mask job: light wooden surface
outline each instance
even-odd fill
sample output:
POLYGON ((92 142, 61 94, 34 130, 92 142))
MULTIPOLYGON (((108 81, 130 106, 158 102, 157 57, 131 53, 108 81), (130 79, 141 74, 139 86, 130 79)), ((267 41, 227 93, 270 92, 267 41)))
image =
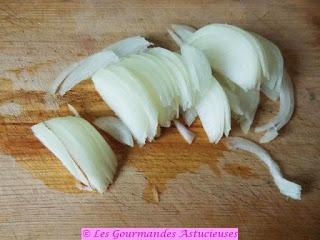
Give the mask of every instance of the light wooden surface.
MULTIPOLYGON (((80 228, 84 226, 150 226, 239 227, 241 239, 320 239, 320 156, 320 114, 319 110, 320 92, 320 1, 113 1, 1 1, 0 6, 0 176, 0 239, 79 239, 80 228), (30 129, 32 125, 50 117, 68 115, 67 102, 73 104, 84 118, 92 120, 96 117, 111 113, 88 81, 81 84, 56 103, 45 94, 46 87, 66 65, 92 53, 123 37, 139 34, 146 36, 158 45, 175 49, 165 30, 172 23, 186 23, 197 27, 214 22, 234 24, 264 35, 279 45, 284 55, 287 68, 294 82, 296 91, 296 110, 292 120, 281 132, 279 138, 265 146, 277 161, 288 178, 302 184, 304 190, 301 201, 288 200, 278 192, 267 170, 254 156, 241 152, 228 152, 222 143, 215 145, 209 144, 198 120, 191 128, 198 136, 194 144, 190 146, 184 142, 174 128, 166 129, 158 140, 141 148, 137 147, 130 149, 121 145, 104 135, 115 150, 121 164, 116 181, 106 194, 84 193, 74 188, 74 182, 55 157, 32 136, 30 129)), ((273 116, 277 109, 277 104, 264 100, 256 122, 265 122, 273 116)), ((231 135, 241 134, 236 126, 231 135)), ((258 135, 250 134, 249 138, 258 139, 258 135)))

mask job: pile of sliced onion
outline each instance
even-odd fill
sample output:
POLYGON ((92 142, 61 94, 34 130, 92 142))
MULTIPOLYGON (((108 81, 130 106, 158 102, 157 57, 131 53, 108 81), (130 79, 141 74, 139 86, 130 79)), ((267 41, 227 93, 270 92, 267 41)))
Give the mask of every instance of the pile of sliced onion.
POLYGON ((210 65, 203 53, 197 49, 189 45, 183 45, 181 49, 181 56, 166 49, 158 48, 150 49, 142 53, 130 55, 117 62, 97 71, 92 77, 96 89, 108 105, 128 128, 139 145, 144 145, 146 140, 152 141, 156 135, 157 126, 168 127, 171 121, 179 117, 179 108, 188 113, 193 113, 193 118, 188 120, 190 125, 196 115, 198 115, 208 136, 210 142, 218 142, 224 133, 227 136, 230 130, 230 110, 227 97, 223 89, 212 74, 210 65))
MULTIPOLYGON (((181 115, 187 126, 191 125, 198 116, 210 142, 217 144, 223 135, 228 136, 231 129, 231 110, 237 118, 243 131, 248 132, 253 121, 260 99, 260 90, 272 100, 277 100, 280 96, 280 110, 277 116, 268 123, 256 128, 256 132, 266 131, 260 142, 269 142, 277 136, 279 131, 290 119, 293 112, 294 100, 292 83, 288 75, 284 73, 283 60, 280 50, 272 43, 261 36, 227 24, 211 24, 197 30, 185 25, 173 25, 169 33, 180 47, 180 54, 160 47, 149 48, 152 44, 140 36, 126 38, 66 68, 51 85, 50 92, 63 95, 81 81, 91 78, 97 91, 118 117, 108 116, 97 118, 93 124, 123 144, 134 146, 133 139, 141 146, 161 135, 161 127, 170 127, 173 121, 179 132, 190 145, 196 136, 177 120, 181 115)), ((68 104, 69 109, 76 117, 55 118, 31 127, 34 133, 63 163, 72 174, 88 189, 95 189, 101 192, 111 183, 116 167, 116 160, 113 152, 98 132, 87 122, 81 118, 75 108, 68 104)), ((242 149, 255 153, 266 163, 281 193, 294 199, 300 199, 301 186, 283 179, 278 167, 267 153, 257 145, 247 140, 232 137, 229 142, 229 147, 242 149)))
POLYGON ((284 72, 283 59, 280 51, 276 45, 259 35, 228 24, 210 24, 197 30, 191 27, 184 25, 172 25, 172 30, 168 31, 178 45, 189 44, 201 50, 207 57, 209 61, 217 79, 222 85, 228 97, 231 109, 238 118, 243 131, 247 133, 253 121, 259 102, 260 89, 267 97, 275 101, 280 97, 280 108, 278 116, 269 123, 256 129, 256 132, 267 131, 265 135, 261 138, 260 142, 269 142, 277 136, 280 129, 290 120, 294 105, 292 84, 290 79, 284 72))

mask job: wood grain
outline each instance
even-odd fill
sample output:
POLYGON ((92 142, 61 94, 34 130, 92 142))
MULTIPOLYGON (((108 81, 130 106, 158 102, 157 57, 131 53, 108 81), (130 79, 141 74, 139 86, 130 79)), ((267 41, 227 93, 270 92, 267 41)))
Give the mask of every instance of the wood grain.
MULTIPOLYGON (((320 66, 320 1, 167 1, 12 1, 0 0, 0 105, 11 103, 19 104, 22 112, 17 116, 6 113, 0 114, 0 232, 0 239, 79 239, 81 226, 150 226, 239 227, 241 239, 320 239, 320 176, 320 114, 319 110, 320 92, 319 72, 320 66), (53 106, 45 92, 49 84, 66 65, 103 48, 113 41, 127 36, 142 34, 158 45, 176 50, 165 29, 172 23, 184 23, 199 27, 212 22, 227 22, 261 34, 275 42, 282 50, 287 68, 294 82, 296 93, 296 110, 292 120, 281 132, 279 138, 265 146, 277 161, 288 178, 302 184, 304 190, 301 201, 288 200, 278 192, 266 168, 252 155, 242 152, 228 152, 222 142, 217 145, 209 144, 198 120, 191 128, 198 136, 193 146, 186 144, 174 128, 165 129, 160 138, 142 148, 136 147, 131 149, 121 145, 105 134, 104 135, 117 154, 120 162, 119 172, 115 182, 106 194, 88 193, 78 190, 72 177, 66 172, 57 159, 34 138, 29 128, 34 124, 51 117, 68 115, 67 102, 73 104, 84 118, 90 121, 97 117, 112 113, 94 90, 90 81, 85 81, 58 101, 59 106, 53 106)), ((265 122, 275 114, 278 104, 263 99, 255 124, 265 122)), ((233 123, 232 135, 241 135, 237 126, 233 123)), ((250 133, 249 138, 258 139, 258 135, 250 133)))

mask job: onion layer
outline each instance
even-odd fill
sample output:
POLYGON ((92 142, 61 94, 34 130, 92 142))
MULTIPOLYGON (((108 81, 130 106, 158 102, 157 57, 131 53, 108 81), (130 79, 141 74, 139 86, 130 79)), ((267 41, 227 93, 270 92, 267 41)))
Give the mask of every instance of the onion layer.
POLYGON ((174 123, 177 129, 181 136, 185 139, 187 143, 191 144, 193 141, 196 135, 185 127, 182 123, 176 120, 174 120, 174 123))
POLYGON ((120 142, 129 146, 133 147, 133 141, 132 136, 129 129, 127 127, 120 119, 112 116, 107 116, 105 117, 100 117, 94 120, 94 125, 96 125, 96 126, 110 135, 115 139, 120 142))
POLYGON ((293 182, 286 180, 282 175, 279 167, 270 156, 267 151, 253 142, 243 138, 237 137, 231 137, 227 139, 228 147, 232 149, 239 149, 247 151, 256 155, 267 165, 275 183, 282 194, 296 200, 301 200, 301 186, 293 182))

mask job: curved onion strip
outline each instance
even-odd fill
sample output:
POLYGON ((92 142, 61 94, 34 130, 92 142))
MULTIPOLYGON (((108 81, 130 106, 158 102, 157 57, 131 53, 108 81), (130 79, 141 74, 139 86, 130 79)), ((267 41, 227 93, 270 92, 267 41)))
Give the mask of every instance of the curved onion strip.
POLYGON ((169 127, 171 121, 177 113, 178 108, 177 103, 173 104, 176 98, 176 94, 172 92, 166 80, 164 80, 165 76, 158 66, 158 64, 151 60, 150 62, 147 56, 136 55, 132 55, 117 63, 126 68, 132 72, 141 82, 147 90, 150 95, 153 99, 157 108, 159 113, 158 118, 159 124, 164 127, 169 127))
POLYGON ((183 41, 185 41, 192 36, 192 35, 196 30, 196 29, 192 27, 187 25, 177 24, 172 24, 171 27, 176 35, 183 41))
POLYGON ((106 69, 100 69, 92 78, 92 80, 96 89, 106 103, 129 129, 133 136, 136 140, 139 145, 144 145, 146 140, 149 126, 149 121, 148 117, 135 93, 123 83, 121 77, 106 69))
POLYGON ((179 46, 180 46, 182 45, 184 41, 173 31, 169 29, 166 30, 168 31, 169 35, 175 43, 179 46))
POLYGON ((140 54, 149 59, 149 61, 153 61, 158 67, 162 74, 162 82, 166 81, 168 86, 171 91, 171 102, 170 107, 171 105, 172 114, 170 118, 179 118, 179 113, 180 93, 179 88, 175 77, 170 68, 173 65, 165 61, 161 58, 152 54, 150 54, 148 52, 140 54))
POLYGON ((68 103, 67 105, 70 112, 76 117, 80 117, 80 114, 79 113, 74 106, 68 103))
POLYGON ((209 63, 203 53, 190 45, 182 45, 181 48, 182 56, 185 61, 192 79, 194 88, 197 90, 198 100, 195 108, 198 114, 204 129, 208 137, 210 142, 218 143, 224 132, 227 136, 231 128, 231 118, 230 109, 227 97, 223 89, 218 82, 212 75, 209 63))
POLYGON ((174 123, 177 129, 181 136, 185 139, 187 143, 191 144, 193 141, 196 135, 185 127, 183 124, 176 120, 174 120, 174 123))
POLYGON ((48 149, 54 153, 75 178, 85 185, 100 192, 104 192, 107 186, 113 181, 113 177, 116 171, 117 163, 116 157, 112 150, 103 138, 93 126, 85 120, 79 117, 72 117, 68 116, 51 119, 33 126, 31 127, 34 134, 48 149))
POLYGON ((102 50, 102 51, 92 55, 76 63, 72 64, 63 71, 53 82, 50 88, 49 93, 56 93, 59 89, 59 94, 63 96, 66 92, 73 88, 78 83, 89 78, 99 69, 119 60, 118 57, 123 57, 131 54, 138 53, 145 51, 152 43, 149 42, 144 38, 140 36, 136 36, 134 37, 130 37, 119 41, 102 50), (112 56, 111 52, 117 56, 112 56))
POLYGON ((152 62, 159 70, 161 74, 162 82, 166 82, 166 85, 169 87, 170 97, 171 95, 170 102, 171 100, 170 105, 175 105, 174 108, 178 108, 178 104, 176 104, 176 98, 178 94, 178 89, 177 85, 173 76, 171 75, 169 70, 165 64, 163 64, 163 60, 159 59, 160 58, 151 54, 145 53, 143 53, 138 56, 143 57, 147 60, 147 61, 152 62))
POLYGON ((127 145, 133 147, 134 143, 133 142, 132 136, 129 129, 127 127, 119 118, 111 116, 107 116, 105 117, 100 117, 94 120, 93 124, 110 135, 119 142, 127 145))
POLYGON ((233 149, 239 149, 247 151, 256 155, 267 165, 275 183, 282 194, 296 200, 301 200, 301 186, 293 182, 286 180, 282 175, 279 167, 270 156, 267 151, 253 142, 243 138, 237 137, 231 137, 227 139, 228 148, 233 149))
POLYGON ((148 125, 147 136, 149 141, 152 141, 156 134, 158 122, 158 110, 156 105, 153 100, 153 97, 147 92, 145 87, 135 75, 125 68, 117 65, 114 65, 107 68, 107 70, 111 71, 121 79, 121 83, 125 88, 130 90, 136 98, 140 105, 143 109, 148 119, 149 124, 148 125))
POLYGON ((66 67, 57 77, 52 83, 49 90, 49 93, 54 94, 58 91, 60 87, 63 82, 67 77, 78 65, 82 63, 82 61, 80 61, 75 63, 74 63, 66 67))
POLYGON ((119 59, 113 52, 109 51, 103 51, 105 52, 100 52, 92 55, 80 62, 80 64, 72 70, 69 74, 60 85, 59 94, 62 96, 68 91, 70 90, 76 85, 82 81, 88 79, 97 71, 101 68, 105 67, 110 64, 118 61, 119 59))
POLYGON ((283 78, 284 72, 284 64, 282 54, 277 46, 267 39, 255 33, 251 33, 258 41, 263 49, 263 54, 265 58, 264 64, 262 63, 263 72, 264 72, 265 79, 262 83, 261 89, 264 94, 269 98, 274 101, 279 97, 281 84, 283 78))
POLYGON ((191 81, 191 87, 193 90, 193 94, 195 98, 195 103, 197 103, 198 99, 205 95, 212 83, 212 73, 210 65, 205 55, 201 51, 190 45, 184 44, 181 47, 181 54, 190 75, 191 81))
POLYGON ((250 89, 258 88, 261 78, 261 73, 259 57, 254 46, 249 39, 249 34, 243 30, 226 24, 211 24, 201 28, 194 33, 191 37, 187 39, 187 43, 203 51, 207 57, 214 71, 218 72, 226 78, 239 86, 246 91, 250 89))
POLYGON ((263 137, 260 140, 261 143, 265 143, 270 141, 274 139, 278 134, 277 133, 282 127, 288 123, 293 113, 294 109, 294 95, 292 82, 287 72, 284 72, 282 83, 280 91, 280 108, 278 114, 269 122, 263 125, 256 128, 255 131, 258 132, 267 131, 263 137))
MULTIPOLYGON (((185 110, 186 107, 186 100, 185 100, 188 96, 185 95, 188 94, 188 89, 186 89, 185 79, 184 78, 180 70, 171 59, 169 59, 156 52, 158 51, 152 51, 150 50, 146 53, 157 59, 159 65, 161 65, 163 70, 166 72, 168 80, 169 78, 170 80, 176 95, 176 101, 177 105, 181 105, 185 110)), ((179 116, 179 111, 177 111, 177 119, 179 116)), ((159 48, 158 49, 158 50, 162 51, 166 51, 159 48)), ((173 53, 171 55, 175 56, 173 53)), ((169 52, 171 51, 165 50, 169 52)))
POLYGON ((133 37, 129 37, 119 41, 111 45, 103 50, 104 51, 110 50, 114 52, 117 56, 122 57, 127 56, 131 54, 135 54, 143 52, 150 46, 152 45, 152 43, 148 41, 143 37, 139 36, 135 36, 133 37))
POLYGON ((157 63, 151 60, 146 56, 136 55, 132 55, 127 58, 123 59, 124 60, 119 63, 124 66, 134 73, 140 80, 144 82, 144 84, 148 86, 148 91, 155 91, 155 94, 151 94, 154 96, 159 96, 163 106, 171 106, 174 97, 174 93, 166 81, 162 80, 166 77, 160 70, 157 63))
POLYGON ((181 106, 183 110, 185 110, 191 107, 193 103, 193 99, 190 81, 190 78, 188 72, 181 56, 177 54, 166 49, 157 47, 158 48, 151 48, 147 53, 154 55, 162 59, 163 61, 174 78, 175 82, 175 85, 177 85, 180 98, 180 106, 181 106))
POLYGON ((231 128, 231 117, 229 105, 228 100, 225 93, 222 88, 217 81, 213 78, 213 83, 205 96, 201 99, 199 103, 196 107, 197 112, 201 121, 203 127, 207 135, 210 143, 211 142, 217 143, 220 139, 224 133, 227 137, 231 128))

